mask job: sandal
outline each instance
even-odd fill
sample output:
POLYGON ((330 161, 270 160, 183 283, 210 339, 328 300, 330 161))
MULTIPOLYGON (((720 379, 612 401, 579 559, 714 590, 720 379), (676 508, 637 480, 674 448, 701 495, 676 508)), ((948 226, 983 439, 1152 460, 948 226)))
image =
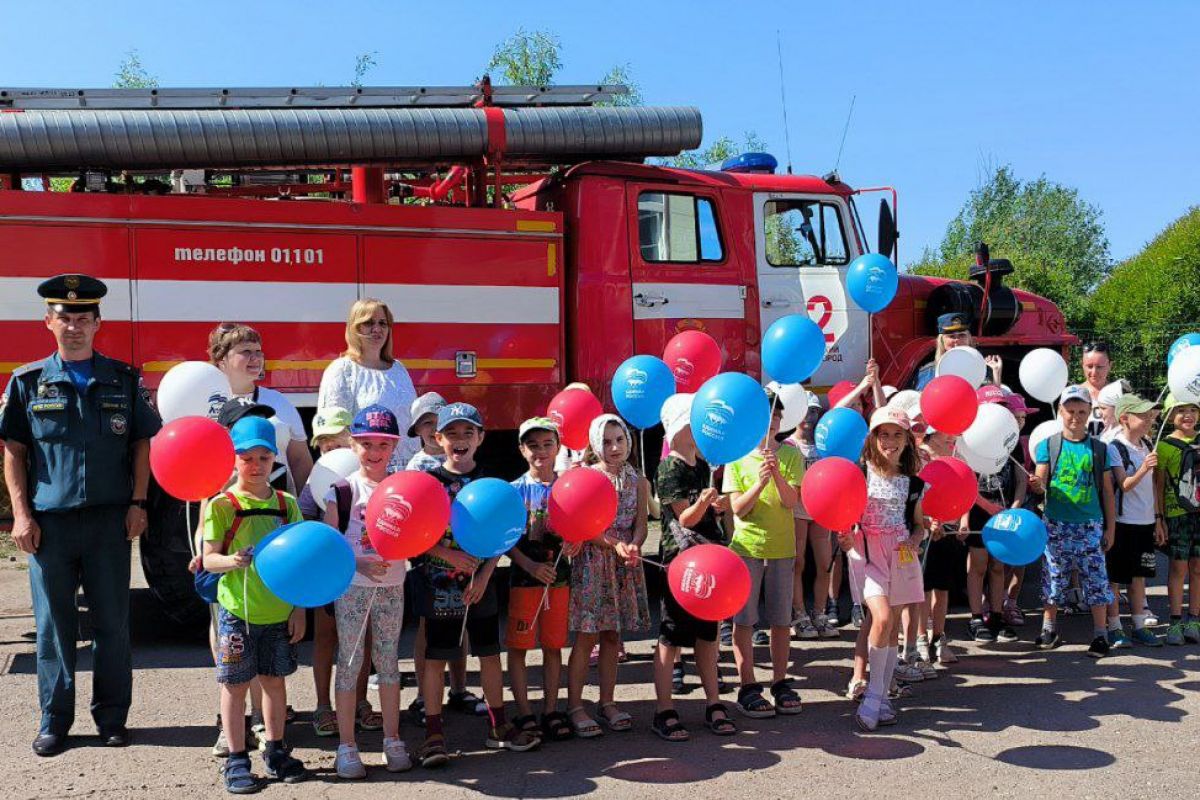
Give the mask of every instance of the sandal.
POLYGON ((519 716, 511 722, 520 731, 529 733, 536 736, 540 736, 541 730, 536 717, 532 714, 519 716))
POLYGON ((655 713, 652 724, 652 729, 659 738, 671 742, 684 742, 690 740, 690 734, 680 722, 677 712, 672 709, 655 713))
POLYGON ((359 730, 366 731, 376 731, 381 730, 383 726, 382 715, 373 709, 369 700, 364 699, 357 704, 356 709, 356 723, 359 730))
POLYGON ((727 707, 721 703, 714 703, 706 707, 705 714, 705 726, 714 734, 720 736, 735 735, 738 731, 738 725, 730 718, 727 707), (713 716, 718 713, 724 716, 717 718, 713 716))
POLYGON ((547 714, 543 714, 541 718, 541 729, 546 739, 553 741, 562 741, 572 738, 573 732, 570 722, 565 714, 556 711, 547 714))
POLYGON ((469 690, 458 691, 451 690, 445 707, 452 710, 476 716, 485 716, 489 714, 487 704, 469 690))
POLYGON ((263 788, 262 783, 253 775, 249 756, 242 756, 229 758, 221 770, 226 791, 233 794, 249 794, 256 793, 263 788))
POLYGON ((802 712, 802 702, 800 697, 785 678, 773 684, 770 691, 775 703, 777 713, 783 715, 794 715, 802 712))
POLYGON ((315 734, 319 737, 328 737, 337 735, 338 731, 336 715, 335 711, 331 708, 316 708, 312 715, 312 723, 315 734))
POLYGON ((626 732, 632 729, 633 725, 633 718, 628 713, 619 710, 615 703, 607 703, 601 705, 601 711, 600 722, 611 731, 616 732, 626 732), (609 709, 616 711, 616 713, 610 714, 609 709))
POLYGON ((775 707, 763 697, 763 687, 759 684, 748 684, 739 690, 736 708, 746 717, 754 719, 762 719, 774 717, 776 713, 775 707))
POLYGON ((446 765, 449 760, 449 755, 446 749, 444 736, 440 734, 433 734, 426 737, 417 755, 417 760, 423 768, 434 768, 446 765))
MULTIPOLYGON (((507 722, 500 726, 490 728, 488 737, 485 741, 485 746, 490 749, 503 749, 518 752, 525 752, 538 748, 541 743, 541 738, 528 731, 519 729, 513 722, 507 722)), ((534 719, 530 714, 529 719, 534 719)))
POLYGON ((592 738, 600 736, 604 733, 597 721, 588 715, 584 706, 578 706, 568 711, 570 721, 576 736, 580 738, 592 738), (578 719, 576 715, 582 715, 583 719, 578 719))

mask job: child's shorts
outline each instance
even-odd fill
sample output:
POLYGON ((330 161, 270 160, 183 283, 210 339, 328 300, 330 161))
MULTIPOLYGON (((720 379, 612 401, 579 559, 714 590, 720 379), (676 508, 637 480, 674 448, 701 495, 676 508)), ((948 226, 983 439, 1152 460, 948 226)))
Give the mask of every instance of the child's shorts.
POLYGON ((874 597, 886 597, 893 607, 924 602, 924 587, 919 556, 913 549, 899 547, 901 543, 910 536, 904 528, 880 530, 862 531, 855 534, 854 548, 848 555, 848 562, 852 584, 858 584, 863 602, 874 597))
MULTIPOLYGON (((445 662, 463 657, 463 617, 425 618, 426 658, 445 662)), ((466 618, 465 640, 469 641, 471 654, 477 657, 486 657, 499 655, 501 651, 499 636, 499 617, 495 614, 480 616, 474 613, 476 608, 470 608, 466 618)))
POLYGON ((287 623, 283 622, 260 625, 248 624, 223 608, 219 608, 217 618, 218 643, 217 648, 217 681, 222 684, 237 685, 248 683, 257 676, 283 677, 294 673, 297 668, 297 646, 290 643, 287 623))
POLYGON ((758 559, 740 556, 749 570, 751 579, 749 596, 744 607, 733 619, 734 624, 742 626, 753 626, 759 621, 758 608, 760 596, 765 595, 765 621, 767 625, 775 627, 790 626, 792 621, 794 557, 774 559, 758 559))
POLYGON ((1042 596, 1044 602, 1054 605, 1067 604, 1072 572, 1078 570, 1080 585, 1084 598, 1084 604, 1088 606, 1107 605, 1112 599, 1102 546, 1103 522, 1099 520, 1079 523, 1062 522, 1046 519, 1048 538, 1045 554, 1045 566, 1042 572, 1042 596))
POLYGON ((1184 561, 1194 558, 1200 558, 1200 512, 1197 513, 1188 513, 1172 517, 1168 517, 1166 521, 1168 534, 1168 552, 1171 560, 1184 561))
POLYGON ((716 643, 719 624, 697 618, 680 606, 670 591, 664 591, 662 596, 659 640, 662 644, 673 647, 682 647, 695 648, 697 641, 716 643))
POLYGON ((1109 583, 1130 584, 1133 578, 1153 578, 1156 573, 1156 556, 1154 540, 1155 524, 1140 524, 1116 522, 1114 546, 1104 555, 1109 583))
POLYGON ((561 649, 566 647, 568 642, 568 616, 570 601, 570 587, 550 587, 548 591, 540 587, 510 587, 508 617, 505 640, 508 649, 523 650, 533 650, 539 645, 544 649, 561 649), (547 600, 543 605, 543 594, 547 600))

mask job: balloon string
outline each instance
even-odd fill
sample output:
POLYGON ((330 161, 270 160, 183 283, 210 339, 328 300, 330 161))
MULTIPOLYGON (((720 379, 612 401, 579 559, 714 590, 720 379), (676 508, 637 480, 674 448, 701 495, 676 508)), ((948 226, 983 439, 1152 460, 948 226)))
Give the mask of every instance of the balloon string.
POLYGON ((1020 469, 1023 474, 1029 479, 1034 476, 1026 469, 1022 463, 1018 461, 1015 457, 1010 454, 1009 457, 1010 461, 1020 469))
POLYGON ((772 392, 773 396, 767 430, 764 434, 764 436, 759 448, 761 451, 767 448, 767 441, 770 436, 770 425, 775 413, 779 398, 778 392, 772 392))
MULTIPOLYGON (((551 584, 546 584, 543 590, 543 594, 540 602, 530 623, 531 629, 536 622, 542 609, 548 607, 548 592, 551 584)), ((557 556, 554 562, 553 567, 557 578, 557 569, 563 556, 563 550, 560 548, 557 556)))
POLYGON ((639 451, 641 466, 641 474, 643 477, 647 477, 646 468, 646 453, 644 441, 644 429, 639 429, 639 451))
POLYGON ((185 526, 188 532, 189 551, 194 559, 198 554, 196 542, 195 532, 192 528, 190 520, 190 509, 191 501, 185 501, 185 526))
POLYGON ((245 620, 246 636, 250 637, 250 602, 248 594, 248 578, 250 567, 250 566, 243 568, 243 601, 246 616, 245 620))
MULTIPOLYGON (((460 631, 459 647, 462 647, 465 637, 465 633, 466 629, 470 603, 464 603, 464 611, 462 627, 460 631)), ((475 576, 473 572, 466 591, 469 593, 473 587, 475 576)))
POLYGON ((667 567, 666 565, 657 561, 647 558, 643 556, 639 555, 639 559, 643 562, 653 565, 665 570, 667 567))
POLYGON ((380 591, 380 587, 374 587, 368 601, 362 625, 361 625, 351 657, 347 666, 349 669, 353 667, 355 660, 359 653, 359 648, 362 644, 364 636, 368 626, 373 605, 380 591))

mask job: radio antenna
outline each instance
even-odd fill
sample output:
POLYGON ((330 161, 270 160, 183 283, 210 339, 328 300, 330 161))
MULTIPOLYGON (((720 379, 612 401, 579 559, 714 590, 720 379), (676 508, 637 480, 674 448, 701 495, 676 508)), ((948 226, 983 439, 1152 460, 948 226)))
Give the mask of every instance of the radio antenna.
POLYGON ((792 157, 790 147, 790 134, 788 122, 784 75, 782 62, 781 41, 780 31, 777 28, 777 54, 780 80, 781 102, 787 161, 787 174, 791 175, 793 171, 792 162, 792 157))
POLYGON ((853 95, 851 101, 848 112, 834 169, 833 171, 837 172, 844 149, 844 147, 857 95, 853 95))

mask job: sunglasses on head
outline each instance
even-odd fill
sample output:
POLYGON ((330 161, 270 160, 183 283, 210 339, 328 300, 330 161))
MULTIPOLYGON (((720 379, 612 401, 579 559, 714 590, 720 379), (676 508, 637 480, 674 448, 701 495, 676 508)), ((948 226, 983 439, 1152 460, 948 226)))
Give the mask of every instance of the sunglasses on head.
POLYGON ((1092 342, 1085 344, 1083 351, 1085 353, 1099 352, 1107 354, 1111 351, 1108 344, 1101 341, 1096 342, 1092 342))

